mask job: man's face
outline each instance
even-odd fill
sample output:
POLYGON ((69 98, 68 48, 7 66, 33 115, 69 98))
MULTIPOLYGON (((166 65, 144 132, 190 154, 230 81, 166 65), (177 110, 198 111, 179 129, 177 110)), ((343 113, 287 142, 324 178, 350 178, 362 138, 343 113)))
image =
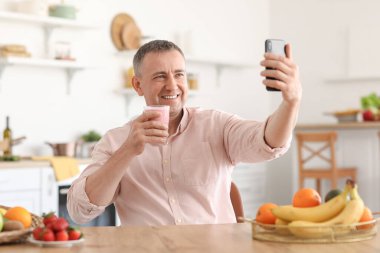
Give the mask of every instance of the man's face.
POLYGON ((180 116, 187 97, 188 90, 185 69, 185 62, 183 57, 177 50, 171 50, 169 51, 161 52, 157 53, 153 52, 147 54, 144 58, 139 71, 138 76, 135 77, 134 84, 136 90, 140 96, 144 96, 147 105, 170 105, 170 117, 175 118, 180 116))

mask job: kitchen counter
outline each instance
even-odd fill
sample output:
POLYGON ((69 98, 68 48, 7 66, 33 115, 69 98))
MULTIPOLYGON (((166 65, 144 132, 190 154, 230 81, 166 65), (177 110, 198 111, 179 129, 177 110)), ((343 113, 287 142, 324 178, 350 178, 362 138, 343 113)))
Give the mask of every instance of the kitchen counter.
MULTIPOLYGON (((19 168, 45 168, 43 167, 50 168, 50 166, 51 166, 49 161, 35 161, 28 159, 24 160, 8 162, 0 162, 0 169, 19 168)), ((78 163, 78 165, 88 164, 91 163, 91 159, 77 159, 78 163)))
POLYGON ((43 248, 29 244, 7 245, 0 246, 0 252, 45 253, 72 252, 90 253, 103 252, 111 253, 128 252, 153 252, 157 253, 164 252, 184 252, 193 253, 216 252, 220 253, 227 252, 264 252, 311 253, 360 252, 373 253, 380 252, 380 236, 378 235, 369 240, 359 242, 332 244, 292 244, 257 241, 251 239, 251 226, 247 223, 242 224, 208 225, 190 225, 147 227, 83 227, 82 230, 84 232, 85 240, 82 246, 77 246, 71 249, 63 248, 43 248))
POLYGON ((301 130, 319 130, 328 129, 332 130, 337 129, 376 129, 380 130, 380 121, 377 121, 373 122, 356 122, 336 123, 325 123, 323 124, 319 123, 311 124, 313 123, 307 124, 298 124, 296 127, 296 131, 301 130))

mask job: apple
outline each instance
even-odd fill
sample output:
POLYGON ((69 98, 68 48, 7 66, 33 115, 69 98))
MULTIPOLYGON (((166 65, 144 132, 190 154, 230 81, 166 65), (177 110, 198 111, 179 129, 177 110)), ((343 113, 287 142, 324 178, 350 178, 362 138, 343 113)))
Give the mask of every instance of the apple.
POLYGON ((368 109, 362 112, 363 120, 366 121, 374 121, 375 117, 375 114, 372 112, 373 111, 368 109))

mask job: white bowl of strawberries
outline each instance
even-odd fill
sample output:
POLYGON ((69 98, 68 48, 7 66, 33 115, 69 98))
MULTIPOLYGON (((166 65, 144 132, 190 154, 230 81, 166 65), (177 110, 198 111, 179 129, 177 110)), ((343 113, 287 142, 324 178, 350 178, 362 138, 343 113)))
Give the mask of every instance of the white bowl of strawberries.
POLYGON ((43 220, 44 226, 35 228, 33 231, 32 235, 29 239, 29 242, 36 244, 40 246, 57 247, 70 247, 74 245, 82 243, 84 241, 83 234, 78 227, 71 227, 65 218, 61 217, 57 217, 53 212, 43 215, 43 220))

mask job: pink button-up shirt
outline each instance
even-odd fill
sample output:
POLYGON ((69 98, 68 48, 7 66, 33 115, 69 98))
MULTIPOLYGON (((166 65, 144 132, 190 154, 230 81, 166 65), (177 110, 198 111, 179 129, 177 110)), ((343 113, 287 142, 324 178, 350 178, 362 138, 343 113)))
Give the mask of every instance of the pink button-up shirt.
MULTIPOLYGON (((122 225, 148 225, 232 223, 236 222, 234 213, 230 198, 231 175, 235 165, 240 162, 255 163, 273 159, 285 153, 289 146, 290 140, 285 147, 272 149, 264 142, 264 131, 266 122, 260 122, 245 120, 233 115, 213 110, 204 110, 197 108, 185 108, 183 116, 176 133, 169 138, 167 145, 155 146, 147 144, 142 154, 135 157, 125 169, 125 173, 114 196, 113 200, 122 225)), ((130 130, 130 121, 125 126, 108 131, 96 146, 92 154, 93 163, 86 168, 81 175, 72 185, 69 191, 67 208, 73 220, 78 223, 85 223, 104 212, 105 206, 98 206, 91 203, 85 191, 86 178, 100 168, 121 145, 126 139, 130 130)))

